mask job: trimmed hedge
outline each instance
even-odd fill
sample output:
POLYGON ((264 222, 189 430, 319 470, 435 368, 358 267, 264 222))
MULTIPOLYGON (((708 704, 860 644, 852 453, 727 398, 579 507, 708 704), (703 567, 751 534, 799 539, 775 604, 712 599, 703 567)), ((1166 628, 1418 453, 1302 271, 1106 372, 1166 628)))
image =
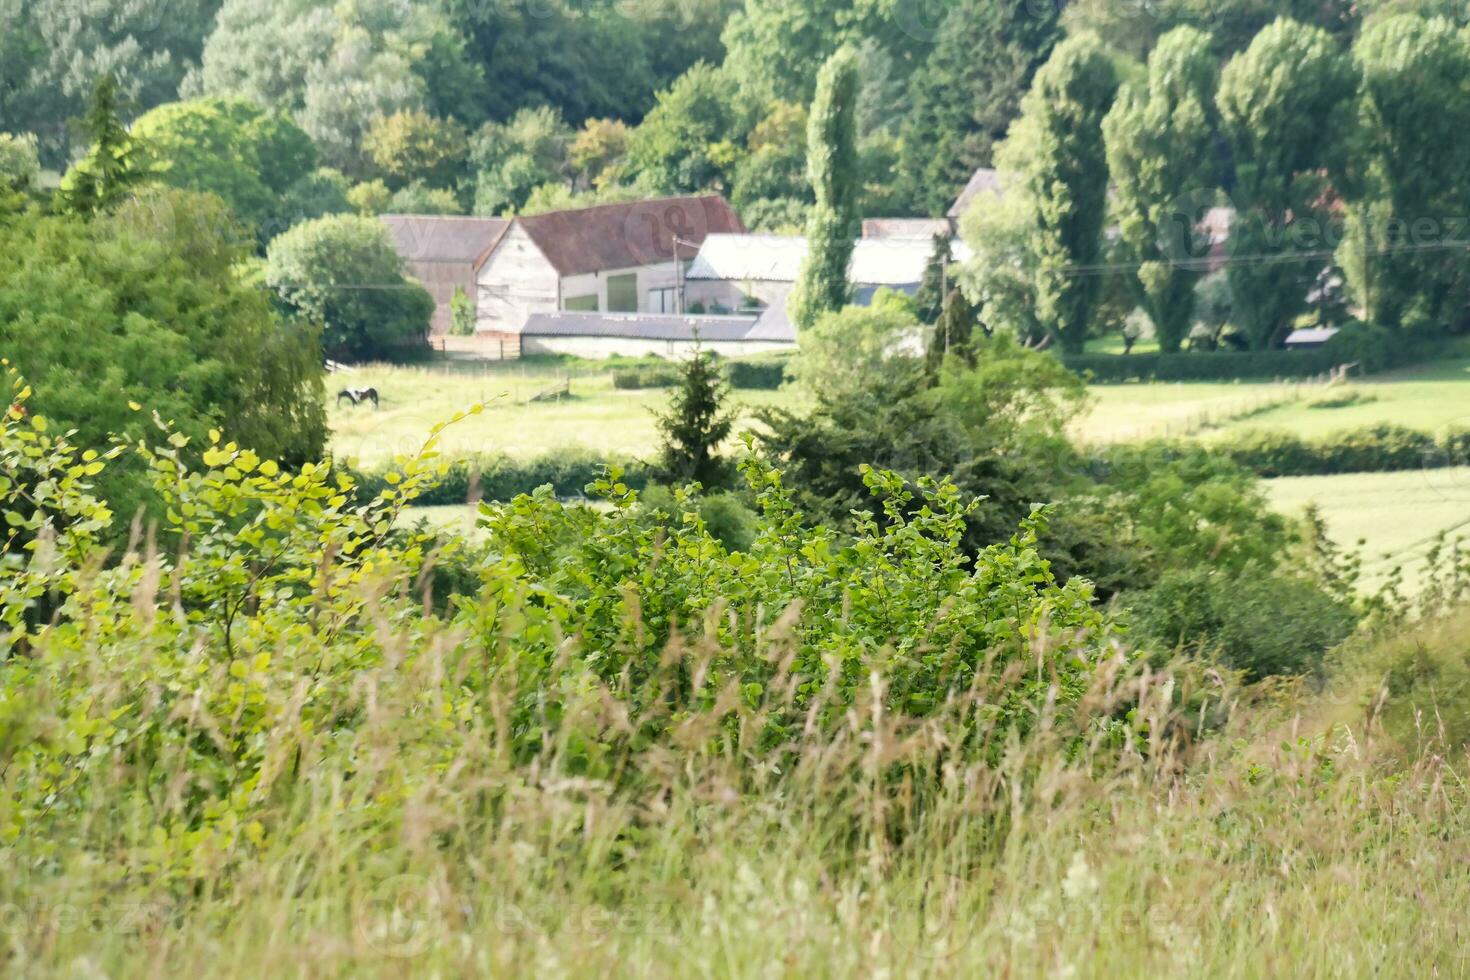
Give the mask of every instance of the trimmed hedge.
POLYGON ((1132 381, 1219 381, 1308 377, 1329 371, 1344 362, 1340 354, 1326 349, 1306 351, 1273 350, 1240 352, 1232 351, 1204 352, 1070 355, 1060 357, 1067 367, 1096 383, 1116 383, 1132 381))
MULTIPOLYGON (((785 382, 790 355, 777 354, 755 358, 725 361, 723 365, 726 377, 733 388, 747 390, 775 390, 785 382)), ((625 366, 614 370, 612 377, 614 387, 620 389, 644 389, 673 387, 678 385, 682 376, 679 364, 672 362, 660 361, 625 366)))
POLYGON ((1212 445, 1213 450, 1263 477, 1326 475, 1365 472, 1393 472, 1464 465, 1470 448, 1470 432, 1453 430, 1438 438, 1429 433, 1391 424, 1380 424, 1371 427, 1334 433, 1315 439, 1304 439, 1291 433, 1274 431, 1249 431, 1212 445))
MULTIPOLYGON (((1275 430, 1251 430, 1205 445, 1209 452, 1264 478, 1330 475, 1369 472, 1396 472, 1470 465, 1470 430, 1453 429, 1440 436, 1391 424, 1384 424, 1334 433, 1315 439, 1305 439, 1290 432, 1275 430)), ((1161 463, 1199 448, 1199 443, 1157 442, 1146 448, 1159 454, 1161 463)), ((1094 461, 1103 471, 1111 467, 1113 449, 1103 451, 1094 461)), ((1138 446, 1127 446, 1126 452, 1137 455, 1138 446)))
MULTIPOLYGON (((434 506, 463 504, 470 500, 472 489, 478 488, 478 500, 508 501, 521 494, 529 494, 542 485, 550 485, 557 496, 565 499, 582 497, 587 485, 601 478, 610 462, 620 463, 624 468, 623 483, 640 491, 648 484, 648 473, 642 464, 607 458, 590 450, 568 449, 550 452, 528 460, 520 460, 499 454, 462 459, 453 463, 448 473, 414 502, 414 506, 434 506)), ((359 499, 371 499, 388 485, 382 472, 353 472, 359 499)))

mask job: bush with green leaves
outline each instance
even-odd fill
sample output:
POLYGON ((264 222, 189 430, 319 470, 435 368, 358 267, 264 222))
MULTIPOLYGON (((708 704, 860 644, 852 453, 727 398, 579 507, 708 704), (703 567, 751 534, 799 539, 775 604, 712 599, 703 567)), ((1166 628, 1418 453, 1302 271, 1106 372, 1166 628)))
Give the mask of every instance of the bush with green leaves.
POLYGON ((323 349, 331 356, 343 359, 410 360, 426 343, 435 301, 418 282, 405 275, 403 262, 386 227, 379 220, 355 215, 332 215, 298 224, 272 242, 267 252, 267 280, 287 311, 321 328, 323 349))
MULTIPOLYGON (((196 440, 214 426, 233 440, 292 465, 319 457, 326 439, 318 337, 309 326, 285 324, 273 313, 268 297, 239 275, 239 265, 254 243, 217 197, 168 188, 150 187, 118 206, 114 213, 90 221, 28 212, 0 220, 0 349, 30 380, 35 389, 33 407, 62 429, 76 429, 80 445, 104 449, 111 434, 139 437, 155 428, 152 412, 196 440)), ((131 460, 100 477, 105 497, 129 520, 148 494, 131 460)))

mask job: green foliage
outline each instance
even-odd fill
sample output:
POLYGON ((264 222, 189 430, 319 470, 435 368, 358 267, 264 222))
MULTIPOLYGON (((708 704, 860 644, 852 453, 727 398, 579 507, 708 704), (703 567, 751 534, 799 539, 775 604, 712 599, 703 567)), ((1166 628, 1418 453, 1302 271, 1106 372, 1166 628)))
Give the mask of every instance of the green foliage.
POLYGON ((1173 381, 1218 381, 1308 377, 1323 374, 1348 361, 1339 353, 1326 348, 1316 350, 1220 351, 1167 354, 1153 352, 1135 353, 1125 356, 1113 354, 1084 354, 1063 356, 1062 361, 1072 370, 1086 376, 1095 383, 1114 383, 1142 380, 1173 381))
POLYGON ((1455 329, 1464 324, 1470 302, 1470 280, 1456 257, 1463 244, 1463 216, 1470 213, 1470 195, 1461 176, 1470 168, 1470 154, 1463 137, 1470 124, 1470 95, 1461 83, 1470 71, 1470 38, 1449 21, 1404 15, 1371 20, 1352 49, 1361 80, 1357 108, 1358 140, 1350 157, 1352 204, 1348 213, 1348 235, 1338 250, 1338 260, 1368 321, 1392 329, 1455 329))
POLYGON ((272 242, 267 253, 267 280, 286 310, 321 328, 323 348, 333 357, 354 359, 411 357, 414 348, 424 346, 435 301, 419 283, 404 276, 402 262, 383 223, 374 219, 353 215, 334 215, 298 224, 272 242))
MULTIPOLYGON (((326 439, 318 342, 312 330, 280 325, 261 291, 242 281, 236 272, 249 242, 218 198, 154 187, 117 207, 111 216, 91 222, 30 214, 0 221, 0 346, 36 389, 31 406, 62 429, 76 429, 74 444, 103 448, 112 433, 137 438, 153 430, 152 412, 197 440, 213 426, 235 440, 293 464, 318 456, 326 439)), ((115 509, 129 519, 144 498, 144 486, 131 464, 112 468, 102 481, 103 492, 115 509)))
POLYGON ((79 215, 90 215, 108 209, 125 197, 142 178, 137 149, 121 118, 121 107, 116 79, 111 74, 100 76, 95 86, 85 122, 85 130, 92 143, 87 156, 72 167, 63 178, 58 197, 58 207, 79 215))
POLYGON ((807 219, 807 251, 787 305, 792 319, 799 330, 811 330, 823 316, 833 314, 847 303, 851 289, 847 273, 859 224, 855 102, 858 90, 857 53, 851 48, 842 48, 830 58, 820 71, 808 125, 807 144, 807 172, 816 199, 807 219))
POLYGON ((920 322, 927 325, 937 323, 950 296, 952 280, 948 268, 954 262, 949 236, 937 234, 933 238, 933 245, 930 257, 926 263, 919 287, 914 297, 920 322))
POLYGON ((317 152, 310 138, 289 117, 268 111, 239 98, 211 98, 162 105, 139 117, 130 133, 137 146, 138 166, 163 183, 182 189, 212 193, 223 199, 243 222, 254 229, 272 225, 283 231, 295 218, 281 205, 283 195, 313 172, 317 152))
POLYGON ((0 188, 18 192, 27 192, 34 186, 40 171, 40 165, 35 137, 28 134, 15 135, 0 132, 0 188))
POLYGON ((77 146, 68 123, 84 115, 98 79, 106 74, 116 79, 120 102, 144 110, 176 98, 180 84, 197 64, 204 39, 212 28, 218 0, 129 0, 123 4, 83 0, 3 0, 0 6, 0 119, 7 129, 36 135, 45 164, 59 169, 87 149, 88 141, 77 146))
POLYGON ((657 419, 661 440, 657 472, 662 481, 679 485, 697 483, 707 489, 715 489, 730 480, 729 463, 717 455, 720 445, 729 437, 735 419, 727 410, 729 386, 719 369, 705 353, 698 350, 682 364, 680 384, 672 393, 668 410, 657 419))
POLYGON ((1027 135, 1021 141, 1030 151, 1024 160, 1018 160, 1027 217, 1026 245, 1034 261, 1036 316, 1045 329, 1069 352, 1080 352, 1088 334, 1100 284, 1099 276, 1083 274, 1102 254, 1102 227, 1106 204, 1107 170, 1101 126, 1118 86, 1114 66, 1096 38, 1084 35, 1060 43, 1037 74, 1034 84, 1023 103, 1023 119, 1017 124, 1027 135))
POLYGON ((1326 653, 1349 637, 1358 619, 1350 604, 1323 591, 1316 583, 1282 573, 1225 575, 1207 568, 1171 570, 1152 589, 1125 597, 1136 636, 1159 649, 1181 648, 1196 655, 1215 656, 1227 667, 1243 671, 1247 680, 1258 680, 1267 676, 1320 673, 1326 653))
POLYGON ((450 333, 455 336, 473 336, 476 331, 476 315, 475 306, 462 286, 456 286, 451 298, 450 305, 451 314, 450 333))
POLYGON ((811 100, 818 84, 819 69, 844 43, 857 41, 865 31, 861 20, 864 12, 841 0, 745 0, 743 8, 729 19, 722 38, 727 52, 726 71, 743 98, 757 105, 778 101, 802 104, 811 100))
POLYGON ((791 366, 790 375, 812 393, 824 397, 837 397, 860 390, 890 375, 917 378, 920 366, 912 351, 905 351, 905 342, 915 342, 922 331, 911 313, 905 310, 874 305, 867 307, 848 306, 824 315, 808 330, 803 333, 798 353, 791 366))
POLYGON ((1256 350, 1278 346, 1298 314, 1306 310, 1308 294, 1327 262, 1321 258, 1330 218, 1323 205, 1329 184, 1328 172, 1337 171, 1343 147, 1341 113, 1354 88, 1353 67, 1325 31, 1282 18, 1259 33, 1248 49, 1233 58, 1222 72, 1217 98, 1222 131, 1234 158, 1235 184, 1232 196, 1237 212, 1231 230, 1232 263, 1227 267, 1235 302, 1235 321, 1256 350))
POLYGON ((363 149, 392 187, 404 187, 416 181, 442 186, 452 183, 462 172, 468 153, 468 136, 456 120, 436 118, 422 109, 402 109, 373 120, 364 138, 363 149))
POLYGON ((413 181, 394 193, 380 213, 393 214, 447 215, 462 215, 464 210, 454 192, 446 189, 432 188, 422 181, 413 181))
MULTIPOLYGON (((458 459, 444 465, 432 485, 424 487, 413 502, 413 506, 447 506, 479 501, 509 502, 522 495, 532 494, 544 485, 557 499, 570 500, 585 499, 591 485, 598 481, 611 466, 622 470, 622 483, 641 493, 649 483, 648 467, 644 464, 611 458, 589 449, 569 448, 548 451, 526 460, 499 454, 480 455, 458 459)), ((365 504, 390 487, 388 475, 391 469, 369 472, 352 472, 355 499, 365 504)))
POLYGON ((1130 259, 1137 264, 1137 285, 1141 302, 1153 323, 1160 349, 1166 353, 1176 352, 1193 324, 1194 290, 1203 247, 1195 228, 1214 195, 1214 99, 1217 69, 1208 35, 1184 27, 1167 34, 1149 57, 1147 88, 1125 87, 1103 123, 1109 169, 1122 236, 1130 259))
POLYGON ((1408 471, 1467 464, 1464 430, 1450 430, 1439 436, 1388 423, 1370 427, 1333 433, 1313 440, 1280 430, 1249 431, 1230 436, 1211 444, 1211 450, 1263 477, 1309 476, 1364 472, 1408 471))
POLYGON ((902 119, 901 179, 909 188, 907 196, 919 213, 943 215, 977 167, 991 165, 994 147, 1006 135, 1037 69, 1044 63, 1059 37, 1056 18, 1060 4, 1017 4, 999 0, 967 0, 949 6, 939 24, 933 51, 913 73, 902 119))
POLYGON ((476 175, 475 213, 491 215, 517 213, 537 187, 563 179, 572 131, 556 110, 544 108, 523 109, 506 123, 488 123, 474 136, 470 151, 470 164, 476 175))
POLYGON ((656 104, 630 136, 627 166, 629 176, 657 193, 695 193, 726 188, 737 153, 730 139, 737 126, 736 110, 731 102, 727 79, 722 70, 703 63, 693 66, 667 89, 658 92, 656 104))

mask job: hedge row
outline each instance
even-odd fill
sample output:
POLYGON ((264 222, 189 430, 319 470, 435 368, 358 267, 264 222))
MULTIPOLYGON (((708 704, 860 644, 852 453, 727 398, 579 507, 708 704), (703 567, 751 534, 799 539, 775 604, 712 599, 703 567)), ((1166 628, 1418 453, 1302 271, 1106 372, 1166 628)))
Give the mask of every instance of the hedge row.
POLYGON ((1328 475, 1367 472, 1391 472, 1465 465, 1470 462, 1470 430, 1454 429, 1440 436, 1392 424, 1380 424, 1371 427, 1334 433, 1319 438, 1305 439, 1292 433, 1279 431, 1248 431, 1213 444, 1211 448, 1243 467, 1265 477, 1328 475))
MULTIPOLYGON (((528 460, 520 460, 502 455, 479 456, 455 461, 442 481, 415 500, 415 506, 462 505, 472 499, 507 501, 548 484, 559 498, 574 498, 582 496, 587 485, 602 477, 610 460, 590 450, 569 449, 549 452, 528 460)), ((359 495, 369 500, 388 485, 382 472, 353 473, 359 495)), ((639 491, 647 485, 648 475, 643 464, 617 460, 624 468, 623 482, 639 491)))
POLYGON ((1097 383, 1114 383, 1130 381, 1219 381, 1309 377, 1327 372, 1344 362, 1338 353, 1325 349, 1305 351, 1288 350, 1163 353, 1069 355, 1061 357, 1067 367, 1097 383))
MULTIPOLYGON (((1391 424, 1381 424, 1370 427, 1343 431, 1311 439, 1280 430, 1250 430, 1202 445, 1210 452, 1264 478, 1332 475, 1373 472, 1396 472, 1470 465, 1470 430, 1453 429, 1440 436, 1391 424)), ((1111 469, 1118 457, 1137 463, 1139 453, 1157 453, 1159 464, 1200 451, 1202 444, 1194 441, 1161 441, 1143 445, 1125 444, 1102 451, 1092 462, 1101 473, 1111 469)))
MULTIPOLYGON (((726 376, 733 388, 747 390, 775 390, 784 383, 790 358, 787 354, 727 361, 723 364, 726 376)), ((682 377, 678 363, 661 361, 650 363, 631 365, 614 370, 612 377, 614 387, 620 389, 641 389, 675 387, 682 377)))

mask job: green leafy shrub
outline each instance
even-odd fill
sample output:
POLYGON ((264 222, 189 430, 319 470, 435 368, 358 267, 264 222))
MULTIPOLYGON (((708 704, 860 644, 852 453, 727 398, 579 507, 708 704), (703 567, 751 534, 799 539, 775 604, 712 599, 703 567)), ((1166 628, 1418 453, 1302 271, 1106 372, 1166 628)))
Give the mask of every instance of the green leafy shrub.
POLYGON ((1234 574, 1204 567, 1170 570, 1149 590, 1124 594, 1137 637, 1163 651, 1177 647, 1191 654, 1216 655, 1224 665, 1243 671, 1249 681, 1269 676, 1314 673, 1321 669, 1326 652, 1347 638, 1356 624, 1356 615, 1351 605, 1308 580, 1251 567, 1234 574))
MULTIPOLYGON (((619 465, 624 471, 623 482, 638 491, 647 484, 648 476, 642 464, 617 461, 588 449, 570 448, 546 452, 530 459, 520 459, 500 454, 457 459, 447 464, 433 485, 424 488, 414 501, 416 506, 440 506, 462 504, 476 500, 509 501, 520 495, 532 493, 540 487, 549 486, 553 495, 561 499, 579 499, 585 496, 588 487, 602 477, 609 465, 619 465)), ((352 473, 356 498, 363 501, 370 500, 387 487, 390 470, 352 473)))
POLYGON ((1327 475, 1361 472, 1394 472, 1463 464, 1469 446, 1463 432, 1453 430, 1438 439, 1431 434, 1387 423, 1334 433, 1315 439, 1307 439, 1281 430, 1247 431, 1212 444, 1213 451, 1263 477, 1327 475))
POLYGON ((674 387, 680 383, 681 373, 677 364, 668 361, 654 364, 640 364, 616 369, 611 376, 614 388, 622 390, 630 390, 674 387))
POLYGON ((774 354, 755 358, 731 359, 726 366, 727 373, 731 386, 736 389, 757 390, 774 390, 780 388, 787 379, 787 371, 792 362, 793 354, 774 354))
POLYGON ((1340 356, 1326 349, 1303 351, 1273 350, 1241 352, 1230 351, 1190 352, 1170 354, 1156 353, 1066 355, 1061 359, 1068 367, 1097 383, 1118 383, 1132 381, 1219 381, 1309 377, 1330 371, 1344 362, 1340 356))

